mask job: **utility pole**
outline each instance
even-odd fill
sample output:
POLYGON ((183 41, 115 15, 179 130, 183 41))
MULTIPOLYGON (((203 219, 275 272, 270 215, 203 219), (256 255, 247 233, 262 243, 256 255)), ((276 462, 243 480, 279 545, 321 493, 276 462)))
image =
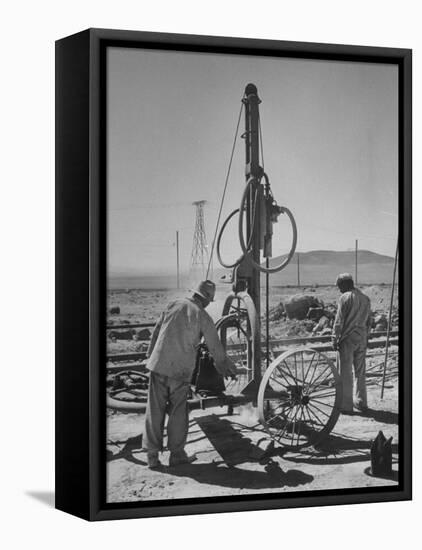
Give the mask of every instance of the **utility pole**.
POLYGON ((206 275, 208 260, 208 250, 205 231, 204 214, 204 206, 207 201, 203 200, 192 202, 196 209, 196 218, 191 258, 190 275, 192 279, 203 279, 206 275))
POLYGON ((358 241, 356 238, 355 243, 355 283, 357 286, 358 282, 358 241))
POLYGON ((300 263, 299 254, 298 252, 296 253, 297 259, 297 286, 300 287, 300 263))
POLYGON ((177 289, 180 289, 180 279, 179 260, 179 232, 177 229, 176 234, 176 253, 177 273, 177 289))

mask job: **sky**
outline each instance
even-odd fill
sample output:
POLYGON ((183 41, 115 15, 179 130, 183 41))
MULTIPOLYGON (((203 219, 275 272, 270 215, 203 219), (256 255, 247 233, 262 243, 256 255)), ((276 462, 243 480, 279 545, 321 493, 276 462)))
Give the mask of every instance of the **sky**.
MULTIPOLYGON (((174 271, 176 262, 175 233, 179 231, 181 271, 189 270, 195 221, 194 201, 206 200, 205 211, 206 234, 210 250, 213 237, 244 89, 247 83, 254 82, 262 101, 260 108, 265 168, 278 204, 286 206, 294 213, 298 228, 297 251, 353 249, 358 238, 360 248, 394 256, 397 237, 398 205, 398 73, 395 65, 195 53, 109 47, 107 65, 107 164, 108 268, 110 274, 155 274, 174 271)), ((239 205, 245 183, 244 142, 238 138, 221 221, 239 205)), ((240 252, 235 223, 229 225, 222 243, 222 252, 227 262, 236 259, 240 252)), ((275 256, 288 252, 291 230, 283 219, 278 226, 273 248, 275 256)))

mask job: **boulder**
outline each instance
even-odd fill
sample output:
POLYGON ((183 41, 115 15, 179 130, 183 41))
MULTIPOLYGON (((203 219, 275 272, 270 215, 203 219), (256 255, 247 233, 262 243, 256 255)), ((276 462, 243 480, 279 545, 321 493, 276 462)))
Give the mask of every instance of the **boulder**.
POLYGON ((323 303, 314 296, 304 294, 306 295, 296 295, 292 296, 289 300, 284 303, 284 307, 288 318, 293 319, 304 320, 307 316, 310 308, 319 308, 323 307, 323 303))

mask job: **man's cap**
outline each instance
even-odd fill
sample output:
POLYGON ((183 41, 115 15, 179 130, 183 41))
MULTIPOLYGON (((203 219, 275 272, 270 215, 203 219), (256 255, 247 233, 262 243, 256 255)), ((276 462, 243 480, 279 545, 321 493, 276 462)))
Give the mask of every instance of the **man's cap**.
POLYGON ((341 282, 349 281, 353 282, 353 278, 351 274, 349 273, 343 273, 338 275, 336 281, 336 285, 343 283, 341 282))
POLYGON ((200 296, 209 301, 214 301, 215 294, 216 290, 216 286, 213 282, 209 280, 205 280, 200 282, 195 289, 191 289, 191 292, 200 296))

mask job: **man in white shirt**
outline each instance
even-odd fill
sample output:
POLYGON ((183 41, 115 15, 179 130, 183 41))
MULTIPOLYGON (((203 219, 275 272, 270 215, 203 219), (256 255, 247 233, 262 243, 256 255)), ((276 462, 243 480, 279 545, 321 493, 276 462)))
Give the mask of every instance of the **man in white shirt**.
POLYGON ((188 405, 187 401, 189 388, 196 362, 197 348, 203 336, 218 371, 223 376, 235 376, 236 370, 235 365, 226 355, 213 322, 205 309, 215 297, 215 284, 208 280, 200 283, 194 291, 192 296, 172 302, 161 316, 154 329, 148 351, 149 358, 147 366, 150 372, 149 390, 145 424, 145 446, 147 450, 148 464, 151 469, 160 467, 159 453, 163 447, 163 434, 166 411, 168 412, 167 434, 170 453, 170 466, 193 462, 197 456, 188 456, 184 450, 188 432, 188 405))
POLYGON ((366 351, 371 322, 370 300, 367 296, 354 286, 352 275, 345 273, 338 276, 336 283, 341 293, 338 303, 337 312, 333 327, 332 340, 333 348, 339 352, 339 371, 342 381, 343 393, 342 413, 352 413, 354 407, 362 411, 367 410, 366 367, 366 351), (355 384, 353 380, 353 371, 354 369, 355 384))

